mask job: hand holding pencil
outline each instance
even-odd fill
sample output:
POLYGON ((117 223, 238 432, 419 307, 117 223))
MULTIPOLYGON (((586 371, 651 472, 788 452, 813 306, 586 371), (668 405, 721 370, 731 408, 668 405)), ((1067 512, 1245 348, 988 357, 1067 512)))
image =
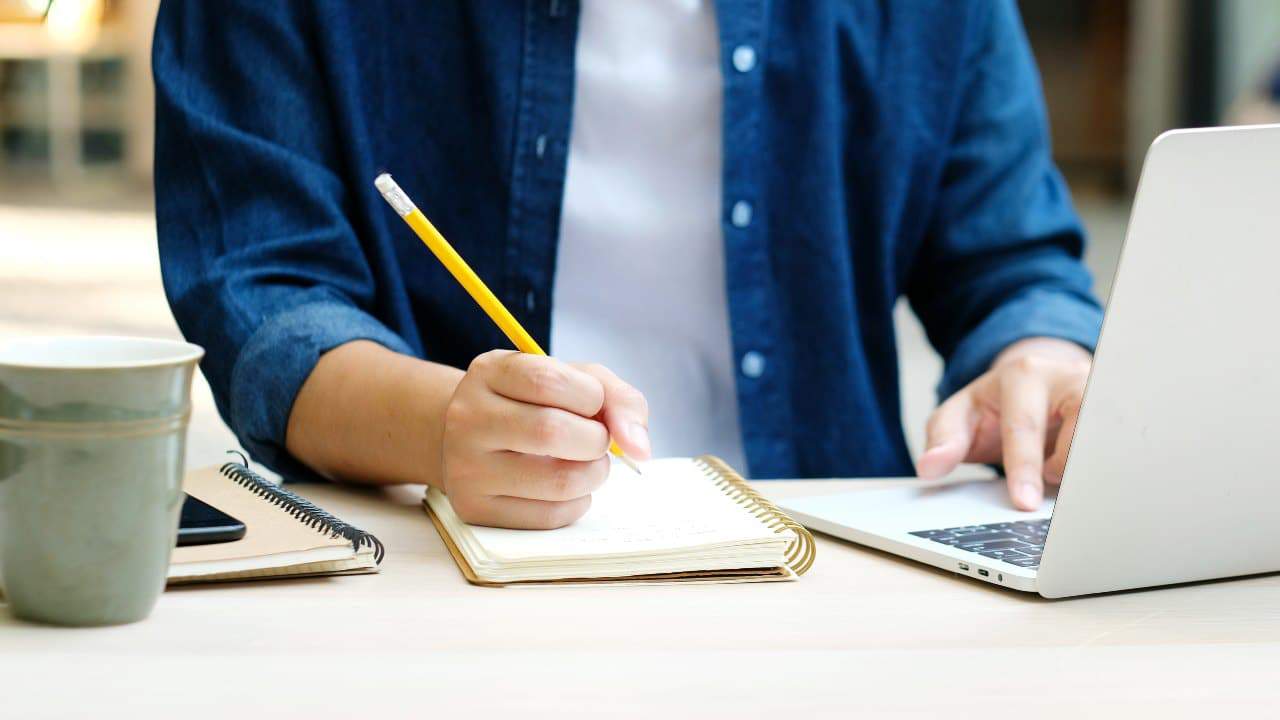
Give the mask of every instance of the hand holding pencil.
POLYGON ((647 430, 648 411, 642 394, 599 365, 565 363, 546 356, 545 352, 386 173, 374 181, 384 198, 521 352, 495 350, 477 357, 458 386, 445 415, 443 453, 445 488, 455 509, 467 522, 507 527, 546 528, 568 524, 587 511, 591 493, 603 483, 611 466, 605 450, 639 473, 639 468, 626 455, 644 459, 650 455, 647 430))

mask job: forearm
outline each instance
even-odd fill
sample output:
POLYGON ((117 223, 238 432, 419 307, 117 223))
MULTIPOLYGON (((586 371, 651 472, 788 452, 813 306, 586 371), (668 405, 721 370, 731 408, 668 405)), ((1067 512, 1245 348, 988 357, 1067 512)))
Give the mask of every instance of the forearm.
POLYGON ((405 356, 370 341, 354 341, 340 346, 324 354, 299 391, 288 420, 286 446, 289 452, 316 472, 331 479, 373 484, 418 483, 441 484, 441 443, 445 410, 463 373, 458 369, 405 356))

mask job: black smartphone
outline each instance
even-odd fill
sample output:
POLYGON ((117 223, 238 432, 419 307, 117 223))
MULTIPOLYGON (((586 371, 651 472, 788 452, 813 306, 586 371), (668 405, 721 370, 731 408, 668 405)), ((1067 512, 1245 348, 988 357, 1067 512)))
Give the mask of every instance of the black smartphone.
POLYGON ((245 537, 246 527, 244 523, 196 498, 186 495, 182 509, 177 541, 178 546, 210 544, 235 541, 245 537))

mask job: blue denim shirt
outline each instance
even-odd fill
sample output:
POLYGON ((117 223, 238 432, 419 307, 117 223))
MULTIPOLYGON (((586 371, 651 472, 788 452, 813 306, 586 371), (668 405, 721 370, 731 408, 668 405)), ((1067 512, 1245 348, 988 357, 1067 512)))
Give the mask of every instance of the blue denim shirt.
MULTIPOLYGON (((570 128, 578 6, 576 0, 351 0, 164 2, 157 23, 153 57, 157 96, 156 192, 159 239, 166 291, 183 333, 208 350, 203 365, 222 415, 256 459, 291 476, 308 474, 285 450, 286 424, 295 396, 323 352, 354 339, 370 339, 399 352, 460 367, 485 350, 509 344, 379 197, 371 180, 388 169, 539 341, 546 344, 570 128)), ((1038 77, 1014 5, 1010 0, 862 0, 856 1, 720 0, 717 9, 723 77, 723 238, 741 425, 751 475, 758 477, 901 475, 913 472, 901 425, 892 311, 906 295, 947 364, 939 393, 947 395, 984 371, 1000 349, 1025 336, 1055 336, 1092 348, 1102 317, 1081 257, 1083 232, 1050 156, 1038 77), (750 222, 739 228, 728 216, 739 201, 751 204, 750 222)))

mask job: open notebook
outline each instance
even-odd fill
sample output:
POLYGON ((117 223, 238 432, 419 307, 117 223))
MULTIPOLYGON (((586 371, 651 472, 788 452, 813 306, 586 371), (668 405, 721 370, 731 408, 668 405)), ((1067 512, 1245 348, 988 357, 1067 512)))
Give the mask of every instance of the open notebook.
POLYGON ((814 558, 814 542, 809 532, 751 489, 739 475, 716 457, 658 459, 644 464, 642 476, 616 462, 605 485, 593 495, 591 508, 583 518, 566 527, 547 531, 512 530, 468 525, 460 520, 441 491, 431 488, 424 497, 424 506, 466 578, 474 584, 638 582, 751 582, 794 579, 810 567, 814 558))
POLYGON ((173 550, 168 578, 169 585, 191 583, 266 578, 365 573, 376 572, 383 555, 383 547, 375 537, 348 524, 305 499, 259 476, 243 464, 229 463, 222 466, 193 471, 184 476, 184 491, 243 522, 247 529, 244 538, 233 542, 179 547, 173 550))

